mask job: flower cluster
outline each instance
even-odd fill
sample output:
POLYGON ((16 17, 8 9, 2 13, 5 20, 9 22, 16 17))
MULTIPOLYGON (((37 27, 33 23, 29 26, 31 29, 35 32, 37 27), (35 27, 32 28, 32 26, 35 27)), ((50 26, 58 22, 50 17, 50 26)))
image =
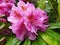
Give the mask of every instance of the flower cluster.
POLYGON ((9 15, 13 5, 15 2, 15 0, 1 0, 0 3, 0 16, 3 15, 4 15, 8 16, 9 15))
POLYGON ((15 0, 0 0, 0 4, 3 3, 15 3, 15 0))
POLYGON ((48 18, 48 17, 45 11, 42 10, 38 8, 34 8, 36 7, 32 4, 28 2, 26 3, 22 2, 24 1, 19 1, 16 7, 15 4, 12 8, 12 10, 9 17, 8 16, 8 21, 12 23, 12 25, 8 28, 12 29, 12 32, 17 35, 15 36, 22 41, 27 37, 31 40, 37 39, 36 38, 37 34, 38 36, 37 31, 45 31, 48 26, 47 24, 48 18))
POLYGON ((0 0, 0 30, 3 30, 1 33, 0 31, 0 34, 3 33, 4 30, 8 30, 10 29, 6 28, 8 29, 5 29, 5 27, 8 27, 3 24, 8 23, 7 19, 6 19, 10 14, 12 7, 15 3, 15 0, 0 0))
POLYGON ((10 13, 12 8, 12 4, 10 3, 3 3, 1 4, 0 5, 0 17, 2 15, 9 16, 10 13))
POLYGON ((6 22, 6 19, 2 18, 1 18, 4 14, 4 16, 9 16, 13 5, 15 2, 15 0, 0 0, 0 17, 0 21, 6 22))

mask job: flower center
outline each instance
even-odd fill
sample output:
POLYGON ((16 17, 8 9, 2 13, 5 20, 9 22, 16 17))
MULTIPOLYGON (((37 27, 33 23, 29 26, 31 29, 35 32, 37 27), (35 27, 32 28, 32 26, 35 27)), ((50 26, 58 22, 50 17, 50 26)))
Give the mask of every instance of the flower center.
POLYGON ((24 11, 27 9, 23 6, 20 7, 24 10, 22 11, 24 11))
POLYGON ((8 3, 8 0, 5 0, 6 3, 8 3))

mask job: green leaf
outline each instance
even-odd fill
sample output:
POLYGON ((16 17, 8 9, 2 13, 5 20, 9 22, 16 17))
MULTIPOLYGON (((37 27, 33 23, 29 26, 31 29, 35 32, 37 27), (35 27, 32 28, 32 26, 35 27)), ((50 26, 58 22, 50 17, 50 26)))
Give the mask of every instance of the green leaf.
POLYGON ((9 38, 5 44, 6 45, 19 45, 21 42, 19 40, 12 36, 13 37, 9 37, 9 38))
POLYGON ((4 45, 4 44, 6 41, 5 37, 2 37, 0 40, 0 45, 4 45))
POLYGON ((60 34, 57 33, 51 30, 47 30, 46 33, 59 41, 60 41, 60 34))
POLYGON ((47 30, 47 31, 43 33, 41 32, 40 31, 40 36, 50 45, 60 45, 59 41, 60 43, 60 35, 51 30, 47 30))
POLYGON ((50 0, 48 0, 48 4, 49 3, 51 8, 54 9, 52 5, 50 0))
POLYGON ((60 28, 60 23, 50 23, 50 27, 49 25, 48 29, 53 29, 60 28))
POLYGON ((14 45, 20 45, 21 42, 19 41, 14 45))
POLYGON ((59 17, 58 15, 57 21, 60 22, 60 0, 58 0, 58 11, 59 17))
POLYGON ((0 40, 0 42, 4 40, 5 38, 6 37, 2 37, 0 40))
POLYGON ((33 41, 32 40, 32 45, 47 45, 47 43, 38 35, 37 39, 33 41))
POLYGON ((5 25, 5 23, 3 23, 0 25, 0 29, 2 29, 5 25))
POLYGON ((57 40, 50 36, 45 33, 44 34, 42 33, 40 34, 43 39, 50 45, 57 45, 57 40))
POLYGON ((28 39, 27 38, 23 44, 24 45, 31 45, 31 41, 28 39))
POLYGON ((49 4, 50 4, 52 9, 57 13, 57 0, 48 0, 49 4))
POLYGON ((46 3, 45 1, 47 0, 38 0, 37 3, 37 7, 40 7, 41 9, 45 9, 46 5, 45 7, 46 3))

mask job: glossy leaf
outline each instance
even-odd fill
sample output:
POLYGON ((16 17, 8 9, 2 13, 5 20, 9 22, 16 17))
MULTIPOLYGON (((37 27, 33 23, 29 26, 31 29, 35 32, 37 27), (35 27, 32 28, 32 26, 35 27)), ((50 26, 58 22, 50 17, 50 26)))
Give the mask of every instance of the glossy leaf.
POLYGON ((6 41, 5 37, 2 37, 0 40, 0 45, 4 45, 4 44, 6 41))
POLYGON ((24 45, 31 45, 31 41, 28 39, 27 38, 23 44, 24 45))
POLYGON ((57 21, 60 22, 60 0, 58 0, 58 13, 59 15, 57 21))
POLYGON ((53 29, 60 28, 60 23, 50 23, 50 24, 48 28, 49 29, 53 29))
POLYGON ((32 45, 47 45, 47 44, 39 35, 36 40, 32 41, 32 45))
POLYGON ((59 41, 60 43, 60 35, 51 30, 47 30, 47 31, 43 33, 41 31, 40 36, 50 45, 60 45, 59 41))
POLYGON ((0 25, 0 29, 2 29, 5 25, 5 23, 3 23, 0 25))
POLYGON ((51 30, 47 30, 46 33, 59 41, 60 41, 60 34, 57 33, 51 30))
POLYGON ((37 7, 42 8, 40 9, 45 9, 46 5, 46 0, 38 0, 37 3, 37 7))
POLYGON ((52 5, 50 0, 48 0, 48 4, 49 3, 51 8, 54 9, 52 5))
POLYGON ((19 41, 14 45, 20 45, 21 42, 19 41))
POLYGON ((9 39, 7 41, 5 45, 19 45, 21 42, 19 40, 12 36, 13 37, 9 37, 9 39))

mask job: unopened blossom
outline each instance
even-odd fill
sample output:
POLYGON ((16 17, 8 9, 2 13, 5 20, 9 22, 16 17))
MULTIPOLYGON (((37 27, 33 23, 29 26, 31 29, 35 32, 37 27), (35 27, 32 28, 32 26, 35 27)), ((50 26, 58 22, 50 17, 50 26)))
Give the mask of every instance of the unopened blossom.
POLYGON ((12 23, 12 25, 8 28, 12 29, 12 32, 17 35, 15 36, 22 41, 27 37, 31 40, 37 39, 36 38, 37 34, 38 36, 37 32, 38 30, 41 31, 45 31, 48 25, 47 26, 48 17, 45 11, 42 10, 38 8, 34 8, 36 7, 32 4, 28 2, 26 4, 22 1, 20 1, 19 3, 18 1, 17 7, 15 6, 12 7, 12 10, 10 16, 8 17, 8 21, 12 23))

